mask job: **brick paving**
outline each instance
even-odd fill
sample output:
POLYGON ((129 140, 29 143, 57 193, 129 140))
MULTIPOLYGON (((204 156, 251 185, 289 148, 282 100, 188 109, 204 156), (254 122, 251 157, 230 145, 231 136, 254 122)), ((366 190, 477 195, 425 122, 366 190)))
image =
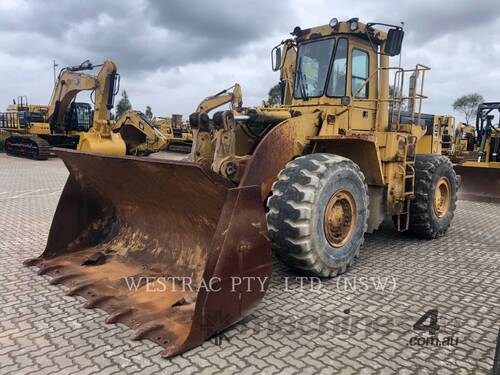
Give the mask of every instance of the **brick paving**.
POLYGON ((131 330, 122 325, 106 325, 104 311, 83 309, 83 299, 65 296, 63 287, 49 285, 45 276, 37 276, 34 269, 22 267, 22 260, 39 255, 43 250, 54 211, 68 172, 59 159, 39 162, 0 155, 0 374, 51 374, 132 373, 136 374, 171 373, 318 374, 489 374, 492 368, 497 332, 500 326, 500 205, 469 202, 459 202, 453 226, 445 237, 434 241, 420 241, 394 232, 389 223, 374 235, 368 235, 361 256, 348 273, 336 279, 321 281, 306 279, 302 288, 298 276, 276 261, 270 290, 261 304, 252 314, 220 336, 184 354, 168 359, 160 357, 161 348, 148 341, 130 341, 131 330), (437 338, 450 345, 435 346, 435 341, 424 340, 427 334, 412 327, 423 314, 437 308, 439 329, 437 338))

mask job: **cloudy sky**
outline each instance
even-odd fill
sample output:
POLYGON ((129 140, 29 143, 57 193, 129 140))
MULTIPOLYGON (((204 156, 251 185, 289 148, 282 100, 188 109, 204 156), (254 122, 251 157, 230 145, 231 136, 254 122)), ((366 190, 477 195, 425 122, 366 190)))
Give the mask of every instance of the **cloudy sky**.
POLYGON ((278 74, 270 70, 270 49, 287 37, 295 25, 304 28, 327 23, 332 16, 344 20, 358 16, 363 22, 374 21, 398 24, 404 20, 406 32, 402 55, 403 65, 408 67, 420 62, 433 68, 426 78, 426 92, 430 98, 425 107, 426 111, 445 114, 452 113, 451 104, 456 97, 471 92, 481 93, 487 100, 500 100, 500 8, 497 0, 423 0, 353 1, 321 0, 257 1, 133 0, 0 0, 0 107, 9 104, 14 96, 27 95, 30 102, 43 104, 49 101, 53 83, 52 60, 56 60, 59 66, 76 65, 87 59, 97 64, 108 57, 116 62, 121 76, 121 88, 126 90, 135 109, 142 110, 149 104, 156 115, 189 114, 204 97, 238 82, 242 85, 245 106, 258 105, 278 79, 278 74))

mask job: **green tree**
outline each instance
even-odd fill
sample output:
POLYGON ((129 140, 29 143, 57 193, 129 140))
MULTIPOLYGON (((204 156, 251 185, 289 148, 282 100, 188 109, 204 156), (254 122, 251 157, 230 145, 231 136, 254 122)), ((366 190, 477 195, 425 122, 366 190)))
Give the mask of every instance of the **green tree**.
POLYGON ((147 105, 146 108, 145 112, 145 116, 150 119, 154 118, 153 117, 153 114, 151 106, 147 105))
POLYGON ((127 94, 125 90, 123 90, 121 99, 119 101, 116 107, 116 118, 120 117, 121 115, 127 111, 132 109, 132 106, 130 102, 127 94))
POLYGON ((273 105, 280 104, 282 99, 281 98, 281 88, 279 83, 278 83, 271 88, 268 93, 268 101, 270 105, 273 105))
POLYGON ((471 124, 472 120, 475 118, 477 111, 479 105, 484 102, 484 98, 480 94, 476 93, 464 95, 456 99, 452 105, 454 110, 463 114, 465 118, 467 124, 471 124))

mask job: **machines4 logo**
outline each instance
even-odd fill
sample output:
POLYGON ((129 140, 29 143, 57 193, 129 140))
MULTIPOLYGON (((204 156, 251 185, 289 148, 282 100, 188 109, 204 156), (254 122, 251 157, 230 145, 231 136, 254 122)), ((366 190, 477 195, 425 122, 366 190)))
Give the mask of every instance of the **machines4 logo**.
POLYGON ((420 334, 411 337, 408 344, 411 346, 418 346, 449 347, 454 347, 458 345, 459 341, 458 337, 454 336, 452 332, 451 336, 443 334, 444 328, 450 328, 450 322, 446 321, 446 324, 440 325, 439 321, 445 321, 443 318, 439 319, 438 309, 430 309, 417 320, 413 326, 413 330, 420 334))

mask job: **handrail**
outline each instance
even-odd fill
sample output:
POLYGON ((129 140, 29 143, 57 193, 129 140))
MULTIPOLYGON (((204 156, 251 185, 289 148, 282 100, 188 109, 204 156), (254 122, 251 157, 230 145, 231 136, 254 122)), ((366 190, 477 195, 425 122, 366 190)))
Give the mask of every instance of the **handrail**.
POLYGON ((20 127, 19 119, 18 114, 17 112, 1 112, 0 115, 0 129, 19 129, 20 127))
POLYGON ((392 114, 388 125, 390 127, 396 124, 396 131, 400 128, 399 120, 401 116, 402 106, 405 101, 412 100, 415 105, 418 100, 418 111, 415 111, 415 106, 413 106, 412 117, 412 122, 415 123, 415 114, 417 114, 417 123, 420 123, 423 100, 429 98, 423 94, 425 76, 425 72, 431 68, 422 64, 417 64, 414 69, 405 69, 398 67, 380 67, 370 74, 368 78, 359 86, 352 96, 353 101, 365 102, 388 103, 388 105, 392 105, 392 114), (373 79, 373 77, 379 77, 379 73, 384 70, 395 70, 393 87, 394 91, 392 97, 383 100, 378 98, 377 99, 361 98, 356 97, 362 89, 368 85, 373 79), (403 96, 404 80, 404 76, 408 73, 415 74, 416 84, 421 73, 420 85, 419 89, 416 86, 412 96, 403 96))

